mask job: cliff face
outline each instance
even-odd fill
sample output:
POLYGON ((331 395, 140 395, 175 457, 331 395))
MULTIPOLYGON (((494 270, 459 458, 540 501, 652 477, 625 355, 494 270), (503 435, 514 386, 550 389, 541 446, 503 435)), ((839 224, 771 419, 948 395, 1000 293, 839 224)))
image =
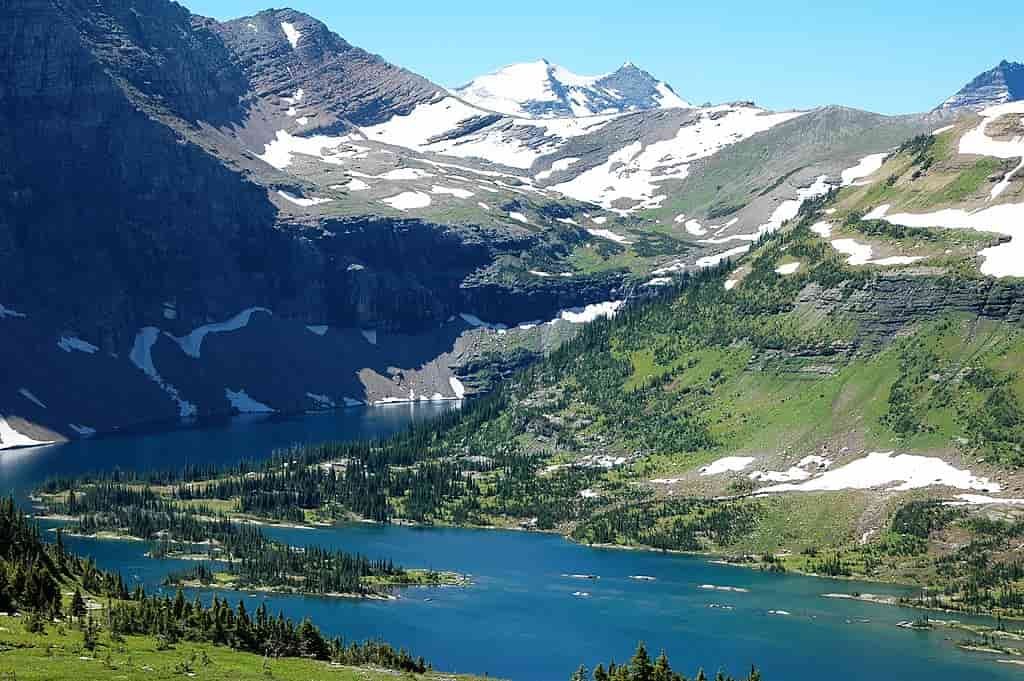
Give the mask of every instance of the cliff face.
POLYGON ((287 9, 224 24, 196 16, 166 0, 4 0, 0 10, 0 260, 0 314, 2 373, 0 380, 0 415, 47 440, 152 421, 246 409, 228 396, 242 390, 266 408, 291 410, 389 398, 454 397, 448 358, 469 326, 449 321, 463 311, 503 323, 552 318, 559 308, 608 299, 616 277, 581 282, 538 281, 526 286, 486 274, 498 259, 537 247, 544 239, 535 233, 374 215, 311 216, 283 213, 271 197, 289 183, 255 155, 289 117, 281 103, 299 89, 317 113, 307 127, 336 132, 403 114, 440 93, 438 86, 346 43, 317 21, 287 9), (234 318, 248 308, 264 308, 272 314, 220 336, 223 348, 191 356, 176 339, 234 318), (359 328, 390 335, 391 340, 370 344, 359 328), (281 31, 285 23, 299 35, 293 47, 281 31))

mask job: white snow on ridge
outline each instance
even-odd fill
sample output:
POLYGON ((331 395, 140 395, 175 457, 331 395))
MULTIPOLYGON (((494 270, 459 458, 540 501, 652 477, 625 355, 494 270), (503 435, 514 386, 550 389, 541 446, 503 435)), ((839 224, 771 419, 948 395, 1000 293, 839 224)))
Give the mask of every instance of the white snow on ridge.
POLYGON ((49 444, 53 441, 44 441, 36 440, 15 430, 1 414, 0 416, 0 450, 11 449, 25 447, 31 447, 49 444))
POLYGON ((6 307, 0 303, 0 319, 11 318, 25 318, 26 315, 6 307))
POLYGON ((961 209, 947 209, 925 214, 887 214, 889 205, 881 206, 869 213, 875 219, 883 219, 889 222, 910 227, 934 227, 954 229, 969 229, 1006 235, 1012 237, 1009 242, 984 249, 978 254, 985 258, 979 270, 984 274, 996 277, 1024 276, 1024 203, 1018 204, 1000 204, 972 212, 968 212, 961 209))
POLYGON ((170 336, 181 348, 185 354, 196 359, 200 358, 201 347, 204 339, 208 334, 215 333, 232 332, 246 327, 250 322, 252 315, 256 312, 261 312, 269 315, 273 314, 270 310, 262 307, 254 307, 242 311, 227 321, 202 325, 185 336, 179 337, 170 336))
POLYGON ((539 181, 547 180, 555 173, 564 171, 580 160, 578 157, 571 157, 569 158, 564 158, 554 161, 549 169, 540 172, 535 175, 535 179, 539 181))
POLYGON ((587 228, 586 231, 591 235, 618 243, 624 245, 628 245, 632 243, 629 239, 616 233, 606 229, 597 229, 587 228))
POLYGON ((528 219, 523 213, 514 211, 509 213, 509 218, 525 224, 530 224, 528 219))
POLYGON ((316 197, 306 198, 296 197, 282 190, 280 190, 276 193, 284 199, 293 204, 303 207, 310 207, 332 202, 332 199, 316 197))
POLYGON ((464 399, 466 392, 464 384, 455 376, 452 376, 448 378, 450 386, 454 394, 457 399, 464 399))
POLYGON ((432 140, 458 127, 462 122, 488 113, 452 97, 447 97, 439 101, 420 104, 407 115, 394 117, 383 123, 361 129, 362 133, 369 139, 392 145, 423 151, 430 151, 460 157, 477 157, 514 168, 527 169, 546 151, 531 148, 515 138, 508 137, 500 130, 485 129, 453 140, 432 140))
POLYGON ((727 472, 738 472, 743 470, 755 461, 754 457, 731 456, 719 459, 700 469, 700 476, 711 476, 721 474, 727 472))
POLYGON ((867 177, 878 171, 882 166, 887 155, 886 153, 880 153, 876 154, 871 154, 861 159, 857 165, 842 171, 841 176, 841 182, 842 186, 849 186, 855 184, 857 180, 867 177))
POLYGON ((970 471, 958 469, 939 458, 906 454, 894 455, 894 452, 873 452, 864 457, 800 483, 784 483, 768 487, 758 492, 770 493, 792 491, 835 491, 847 489, 867 489, 881 487, 891 491, 903 491, 941 485, 960 489, 987 492, 1000 492, 1000 485, 988 479, 972 475, 970 471))
POLYGON ((366 151, 349 149, 345 151, 340 151, 340 147, 345 143, 347 138, 322 135, 316 135, 308 137, 300 136, 295 136, 284 130, 276 131, 275 139, 267 143, 262 154, 256 154, 259 159, 280 170, 287 168, 291 163, 293 154, 300 154, 315 157, 325 163, 333 165, 341 165, 344 158, 361 158, 366 156, 366 151))
POLYGON ((18 393, 26 399, 40 407, 40 408, 47 409, 47 405, 26 388, 19 388, 18 393))
POLYGON ((1010 141, 1001 141, 988 136, 986 131, 989 124, 1007 114, 1024 114, 1024 101, 1016 101, 987 108, 981 111, 982 122, 976 127, 967 132, 959 140, 959 154, 973 154, 994 157, 1002 159, 1018 158, 1022 161, 1012 170, 991 190, 990 199, 995 199, 1007 188, 1014 175, 1024 167, 1024 132, 1015 136, 1010 141))
POLYGON ((65 352, 69 353, 75 351, 82 352, 88 354, 95 354, 100 348, 88 342, 76 337, 62 336, 57 343, 58 347, 65 352))
POLYGON ((618 212, 627 213, 654 205, 657 199, 658 183, 668 179, 684 179, 689 171, 689 164, 696 160, 710 156, 725 147, 799 116, 805 112, 769 113, 754 107, 719 106, 700 110, 694 123, 681 126, 674 138, 644 146, 642 142, 636 141, 613 153, 605 163, 585 171, 572 180, 553 187, 556 191, 575 199, 597 203, 607 209, 612 209, 612 203, 620 199, 631 199, 640 203, 632 208, 618 212))
MULTIPOLYGON (((697 267, 711 267, 717 265, 722 261, 747 252, 750 248, 752 244, 745 244, 715 255, 701 257, 695 263, 697 267)), ((653 274, 661 274, 663 270, 656 270, 653 274)))
POLYGON ((293 49, 297 49, 301 36, 301 32, 299 32, 291 22, 281 22, 281 27, 288 41, 291 45, 293 49))
POLYGON ((273 413, 275 410, 265 404, 259 402, 250 397, 243 388, 237 391, 225 388, 225 396, 234 408, 240 413, 244 414, 249 413, 253 414, 258 413, 273 413))
POLYGON ((401 211, 423 208, 431 205, 431 196, 425 193, 416 191, 407 191, 394 196, 382 199, 381 201, 395 209, 401 211))
POLYGON ((137 333, 132 349, 129 354, 129 360, 170 396, 173 401, 177 404, 180 417, 185 418, 193 417, 198 413, 195 405, 181 398, 178 389, 166 382, 158 373, 152 359, 152 348, 159 337, 161 331, 155 327, 144 327, 137 333))
POLYGON ((70 423, 69 426, 73 431, 81 437, 86 438, 94 436, 98 432, 94 428, 80 424, 70 423))
POLYGON ((576 324, 587 323, 602 317, 614 317, 625 302, 620 300, 587 305, 582 308, 571 308, 560 311, 558 319, 570 322, 576 324))

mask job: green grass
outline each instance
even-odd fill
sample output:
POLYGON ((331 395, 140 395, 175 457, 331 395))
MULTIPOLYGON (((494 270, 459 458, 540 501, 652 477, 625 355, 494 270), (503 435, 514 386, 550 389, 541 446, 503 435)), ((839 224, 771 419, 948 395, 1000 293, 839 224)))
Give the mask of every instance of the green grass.
POLYGON ((73 624, 48 625, 45 634, 26 633, 22 623, 24 618, 0 617, 0 678, 21 681, 110 681, 114 680, 139 681, 179 680, 187 677, 205 681, 309 681, 313 679, 340 681, 392 681, 397 678, 426 681, 456 678, 470 681, 473 677, 434 673, 417 675, 366 668, 334 666, 329 663, 302 659, 266 659, 262 656, 211 645, 182 642, 162 651, 154 638, 131 636, 115 641, 101 633, 96 651, 87 651, 82 648, 82 635, 73 624))

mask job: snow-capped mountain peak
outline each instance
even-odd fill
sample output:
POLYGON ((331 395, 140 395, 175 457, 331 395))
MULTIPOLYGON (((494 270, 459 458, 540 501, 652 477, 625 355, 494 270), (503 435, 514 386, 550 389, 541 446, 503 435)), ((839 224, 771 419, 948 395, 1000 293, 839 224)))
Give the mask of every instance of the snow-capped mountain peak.
POLYGON ((614 72, 595 76, 582 76, 543 58, 535 61, 510 65, 492 73, 477 78, 454 91, 459 97, 476 106, 518 117, 539 118, 578 117, 660 108, 689 108, 689 104, 677 95, 667 83, 660 81, 628 61, 614 72))

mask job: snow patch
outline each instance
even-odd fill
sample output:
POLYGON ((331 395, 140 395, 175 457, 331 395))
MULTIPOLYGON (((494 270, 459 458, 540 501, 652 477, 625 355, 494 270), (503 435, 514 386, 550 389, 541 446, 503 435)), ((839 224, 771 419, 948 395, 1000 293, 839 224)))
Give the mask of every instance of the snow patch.
POLYGON ((457 399, 462 399, 465 397, 466 391, 464 384, 455 376, 451 376, 449 379, 449 384, 454 394, 457 399))
POLYGON ((46 403, 45 405, 42 401, 26 388, 21 388, 17 391, 21 396, 40 407, 40 408, 47 409, 46 403))
POLYGON ((876 219, 884 219, 892 223, 912 227, 936 227, 954 229, 969 229, 1006 235, 1012 237, 1009 242, 984 249, 979 253, 984 259, 980 269, 983 274, 997 277, 1024 276, 1024 203, 1018 204, 1000 204, 972 212, 968 212, 961 209, 947 209, 925 214, 904 213, 888 215, 888 206, 882 206, 871 212, 877 214, 876 219))
POLYGON ((569 197, 598 204, 610 210, 615 210, 612 204, 621 199, 629 199, 639 203, 628 209, 616 212, 627 213, 660 205, 658 185, 666 180, 685 178, 693 161, 710 156, 723 148, 803 114, 799 112, 772 114, 755 107, 718 106, 701 109, 695 116, 695 120, 682 125, 674 138, 645 146, 639 141, 633 142, 610 155, 606 162, 582 173, 568 182, 556 185, 552 188, 569 197))
POLYGON ((281 22, 281 28, 293 49, 297 49, 301 36, 301 32, 297 30, 293 24, 289 22, 281 22))
POLYGON ((701 476, 709 476, 721 474, 727 472, 738 472, 743 470, 756 460, 752 457, 731 456, 718 459, 707 466, 701 468, 699 472, 701 476))
MULTIPOLYGON (((610 230, 604 229, 597 229, 587 228, 586 231, 591 235, 618 243, 624 245, 628 245, 632 243, 632 241, 610 230)), ((593 221, 597 222, 597 218, 593 221)))
POLYGON ((408 191, 388 198, 382 199, 382 202, 398 210, 403 211, 414 209, 425 208, 431 204, 431 197, 426 193, 415 191, 408 191))
POLYGON ((560 311, 558 319, 566 321, 570 323, 577 324, 588 323, 596 319, 604 317, 610 318, 615 316, 625 301, 619 300, 587 305, 582 308, 571 308, 560 311))
POLYGON ((197 328, 185 336, 180 337, 170 336, 179 345, 185 354, 196 359, 200 358, 202 344, 206 336, 212 333, 220 333, 236 331, 246 327, 250 322, 252 315, 258 311, 269 315, 273 314, 270 310, 262 307, 254 307, 244 310, 228 320, 223 322, 207 324, 197 328))
POLYGON ((240 413, 273 413, 275 410, 268 406, 255 400, 248 395, 244 389, 236 391, 226 388, 225 391, 225 396, 234 408, 240 413))
POLYGON ((525 215, 520 212, 516 212, 512 211, 514 212, 509 212, 509 217, 514 220, 518 221, 525 224, 529 224, 529 220, 525 215))
POLYGON ((195 405, 181 398, 178 389, 164 381, 157 371, 152 359, 152 348, 159 337, 161 331, 155 327, 144 327, 137 334, 129 355, 130 361, 151 379, 177 404, 180 417, 185 418, 193 417, 198 413, 195 405))
POLYGON ((879 153, 877 154, 871 154, 861 159, 858 164, 841 172, 841 182, 842 186, 848 186, 853 185, 856 181, 869 176, 878 171, 882 166, 887 155, 886 153, 879 153))
POLYGON ((65 352, 69 353, 73 351, 82 352, 88 354, 95 354, 99 349, 97 346, 76 337, 62 336, 57 343, 58 347, 65 352))
POLYGON ((939 458, 905 454, 894 455, 894 452, 873 452, 860 459, 798 484, 778 484, 759 491, 767 493, 793 491, 835 491, 847 489, 865 489, 884 487, 889 491, 903 491, 933 486, 946 486, 960 489, 987 492, 999 492, 1000 485, 986 478, 973 476, 969 470, 958 469, 939 458))
POLYGON ((26 315, 6 307, 0 303, 0 319, 11 318, 25 318, 26 315))
POLYGON ((29 447, 52 444, 52 441, 46 441, 36 440, 15 430, 7 421, 3 416, 0 416, 0 450, 29 447))
POLYGON ((284 199, 293 204, 303 207, 309 207, 323 204, 331 202, 332 199, 317 197, 307 198, 294 196, 282 190, 280 190, 276 193, 284 199))
POLYGON ((784 276, 793 274, 799 270, 801 263, 799 262, 792 262, 781 265, 775 269, 776 273, 784 276))
POLYGON ((81 437, 86 438, 95 436, 97 432, 96 429, 84 425, 71 423, 69 426, 73 431, 81 437))
POLYGON ((1024 167, 1024 134, 1017 135, 1008 141, 997 140, 987 135, 987 128, 989 124, 1007 114, 1024 114, 1024 101, 1016 101, 987 108, 981 111, 982 122, 976 127, 965 133, 959 140, 959 153, 988 156, 1003 159, 1020 158, 1021 162, 1002 179, 990 192, 990 200, 997 198, 1008 186, 1014 175, 1024 167))

